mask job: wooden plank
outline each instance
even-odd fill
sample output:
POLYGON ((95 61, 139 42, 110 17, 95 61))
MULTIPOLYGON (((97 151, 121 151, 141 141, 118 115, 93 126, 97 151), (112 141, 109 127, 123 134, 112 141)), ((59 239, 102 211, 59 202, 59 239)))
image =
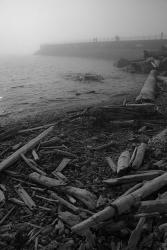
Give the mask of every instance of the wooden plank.
POLYGON ((54 175, 58 173, 56 172, 61 172, 68 164, 68 163, 72 160, 68 158, 64 158, 59 165, 52 173, 54 175))

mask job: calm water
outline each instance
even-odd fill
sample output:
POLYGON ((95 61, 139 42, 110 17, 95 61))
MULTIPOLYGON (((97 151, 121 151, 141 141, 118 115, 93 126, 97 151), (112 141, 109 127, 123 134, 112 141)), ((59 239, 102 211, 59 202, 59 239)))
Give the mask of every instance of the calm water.
POLYGON ((128 95, 134 91, 138 91, 143 83, 145 76, 126 73, 115 68, 112 61, 108 61, 95 59, 71 58, 57 57, 25 56, 0 56, 0 115, 2 116, 23 115, 31 113, 50 109, 54 109, 56 112, 68 107, 77 107, 81 105, 97 103, 112 100, 115 96, 128 95), (100 74, 106 79, 102 83, 96 82, 85 82, 75 81, 71 78, 65 76, 69 74, 86 73, 88 72, 100 74), (87 93, 90 91, 95 91, 95 93, 87 93))

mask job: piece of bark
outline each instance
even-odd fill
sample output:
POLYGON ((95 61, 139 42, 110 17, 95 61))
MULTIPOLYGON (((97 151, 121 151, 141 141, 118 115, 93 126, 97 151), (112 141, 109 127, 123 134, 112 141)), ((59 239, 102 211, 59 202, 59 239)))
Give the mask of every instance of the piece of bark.
POLYGON ((61 204, 67 207, 71 210, 75 212, 76 213, 80 212, 79 211, 79 208, 75 206, 59 196, 54 192, 52 191, 48 191, 48 192, 51 196, 52 198, 58 200, 60 203, 61 204))
POLYGON ((106 160, 108 164, 113 172, 114 173, 118 172, 117 171, 117 168, 115 163, 114 162, 111 157, 105 157, 106 160))
POLYGON ((110 206, 109 206, 104 209, 103 210, 98 212, 92 216, 76 225, 72 227, 72 231, 77 232, 83 231, 86 230, 93 225, 100 223, 100 222, 108 219, 111 218, 117 214, 117 216, 122 214, 131 209, 131 207, 135 205, 138 201, 143 199, 157 191, 163 187, 167 185, 167 173, 164 173, 164 174, 158 177, 157 177, 150 181, 145 182, 143 186, 132 193, 130 194, 117 199, 112 203, 114 207, 110 206), (117 209, 114 208, 116 207, 117 209))
POLYGON ((67 211, 63 212, 62 211, 58 213, 59 218, 64 222, 70 226, 73 226, 77 224, 81 221, 80 217, 77 215, 72 214, 72 213, 67 211))
POLYGON ((73 196, 84 203, 89 209, 94 209, 96 208, 97 198, 94 194, 85 189, 78 188, 70 186, 68 186, 61 189, 68 194, 72 195, 73 196))
POLYGON ((135 147, 130 160, 129 165, 131 165, 135 158, 136 157, 137 147, 135 147))
POLYGON ((19 196, 29 208, 31 210, 33 210, 36 206, 36 204, 35 203, 29 195, 20 184, 16 186, 15 185, 15 189, 19 196))
POLYGON ((141 213, 152 213, 156 212, 161 213, 166 213, 167 209, 167 199, 158 199, 154 200, 142 201, 139 208, 138 212, 141 213))
POLYGON ((143 231, 143 226, 146 220, 143 216, 142 218, 140 218, 138 223, 136 227, 132 232, 130 238, 128 242, 128 245, 127 250, 135 250, 140 239, 142 231, 143 231))
POLYGON ((35 161, 38 161, 39 159, 39 157, 35 150, 32 150, 32 155, 35 161))
POLYGON ((40 169, 35 166, 35 165, 31 163, 29 159, 23 154, 20 154, 21 157, 27 165, 28 166, 33 170, 40 174, 45 175, 46 175, 46 173, 40 169))
POLYGON ((46 130, 30 141, 22 147, 20 148, 15 152, 0 163, 0 171, 2 171, 7 168, 13 164, 20 158, 20 154, 23 154, 35 147, 40 141, 52 131, 54 127, 51 127, 46 130))
POLYGON ((130 158, 130 154, 128 150, 127 150, 123 152, 122 152, 118 159, 117 166, 117 174, 120 175, 124 174, 127 170, 129 166, 130 158))
POLYGON ((156 80, 157 72, 156 70, 151 70, 151 71, 146 80, 143 86, 139 95, 136 99, 136 102, 154 102, 157 94, 157 84, 156 80))
POLYGON ((132 166, 135 170, 136 169, 140 168, 143 162, 144 157, 147 146, 147 144, 145 143, 141 143, 137 148, 137 150, 134 161, 132 162, 132 166))
POLYGON ((52 173, 53 175, 57 173, 57 172, 61 172, 68 164, 71 160, 72 159, 64 158, 59 165, 52 173))
POLYGON ((122 177, 116 178, 112 178, 102 181, 105 183, 109 185, 118 185, 128 183, 135 182, 139 182, 147 180, 150 180, 158 176, 163 174, 164 172, 165 171, 158 170, 156 171, 152 171, 144 173, 131 175, 127 175, 122 177))
POLYGON ((52 151, 44 151, 41 153, 46 154, 55 154, 64 156, 72 158, 77 158, 77 156, 76 155, 69 152, 57 149, 53 149, 52 151))
POLYGON ((34 172, 30 174, 29 173, 29 178, 30 180, 40 184, 47 187, 54 187, 58 186, 65 185, 65 182, 63 181, 58 180, 45 176, 35 172, 34 172))

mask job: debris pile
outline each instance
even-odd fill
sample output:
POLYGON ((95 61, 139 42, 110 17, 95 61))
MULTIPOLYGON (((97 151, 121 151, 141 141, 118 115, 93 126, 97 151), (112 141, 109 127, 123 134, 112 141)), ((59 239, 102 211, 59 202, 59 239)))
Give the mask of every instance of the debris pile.
POLYGON ((1 126, 0 141, 0 169, 1 173, 0 182, 0 248, 10 250, 18 249, 69 250, 77 249, 82 250, 103 249, 107 250, 162 249, 167 249, 167 172, 167 119, 165 112, 155 103, 158 91, 159 69, 151 69, 150 73, 134 103, 128 103, 125 99, 121 105, 113 105, 88 108, 71 116, 67 114, 65 118, 53 123, 31 128, 23 129, 16 127, 9 129, 1 126))
POLYGON ((152 51, 146 50, 144 52, 144 57, 140 59, 132 60, 130 60, 122 58, 114 65, 118 67, 119 68, 125 68, 123 69, 131 73, 148 73, 153 69, 158 69, 163 76, 167 76, 167 51, 166 47, 162 47, 160 50, 156 50, 152 51))

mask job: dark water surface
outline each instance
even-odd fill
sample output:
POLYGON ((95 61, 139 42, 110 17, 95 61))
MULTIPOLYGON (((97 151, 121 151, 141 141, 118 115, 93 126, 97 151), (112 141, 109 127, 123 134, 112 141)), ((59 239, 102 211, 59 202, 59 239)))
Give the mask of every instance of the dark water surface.
POLYGON ((103 101, 110 101, 114 98, 122 96, 122 98, 131 94, 131 93, 138 92, 141 87, 146 76, 127 73, 118 69, 113 66, 113 61, 109 60, 90 59, 80 58, 50 57, 34 56, 0 56, 0 116, 20 116, 40 111, 44 111, 53 109, 57 112, 67 108, 74 108, 83 105, 90 105, 99 103, 103 101), (66 76, 82 73, 86 73, 88 72, 100 74, 104 77, 104 82, 84 82, 76 81, 72 78, 66 76))

